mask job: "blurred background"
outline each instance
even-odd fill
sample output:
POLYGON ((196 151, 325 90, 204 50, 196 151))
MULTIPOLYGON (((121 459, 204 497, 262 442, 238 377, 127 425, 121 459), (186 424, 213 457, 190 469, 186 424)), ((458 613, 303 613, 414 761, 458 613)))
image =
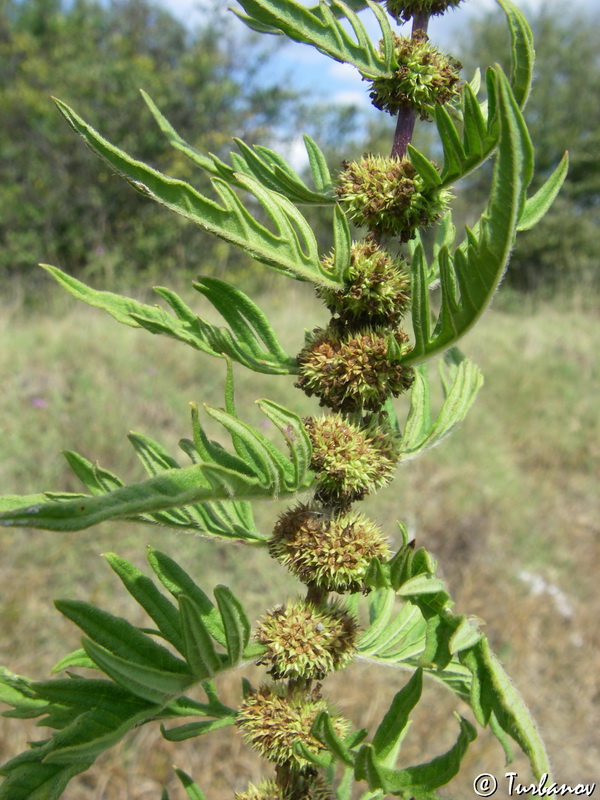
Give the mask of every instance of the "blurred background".
MULTIPOLYGON (((144 477, 125 437, 131 428, 159 440, 175 455, 179 438, 189 435, 189 401, 222 404, 223 364, 171 342, 120 326, 101 312, 78 306, 41 272, 38 262, 52 263, 92 285, 153 302, 152 284, 172 287, 204 317, 212 315, 190 283, 200 273, 238 283, 265 310, 290 354, 302 348, 304 331, 327 319, 308 285, 286 280, 135 193, 87 150, 56 111, 49 96, 61 97, 118 147, 207 191, 206 177, 169 147, 138 94, 144 88, 182 136, 198 149, 227 158, 232 136, 276 148, 302 172, 307 166, 300 133, 313 135, 327 154, 332 168, 365 151, 389 152, 394 122, 369 109, 367 88, 353 72, 309 49, 249 33, 222 5, 120 1, 0 0, 0 482, 2 494, 81 489, 59 452, 71 448, 131 481, 144 477)), ((600 759, 598 569, 600 561, 599 430, 600 268, 600 23, 597 4, 545 2, 528 7, 538 58, 534 89, 526 113, 536 151, 536 188, 569 149, 570 175, 552 210, 534 230, 521 235, 491 311, 461 346, 483 369, 486 382, 467 420, 444 444, 401 468, 396 482, 368 508, 393 537, 398 518, 438 557, 458 611, 483 617, 487 634, 538 721, 560 783, 597 782, 600 759)), ((227 582, 255 614, 301 590, 266 554, 167 531, 111 523, 80 534, 61 535, 35 531, 0 531, 0 662, 33 678, 44 679, 61 656, 78 645, 78 632, 51 607, 54 597, 82 598, 143 624, 99 555, 113 550, 143 567, 145 546, 152 543, 183 563, 206 588, 227 582)), ((158 800, 164 783, 175 800, 185 797, 170 771, 172 762, 194 775, 211 800, 225 800, 260 776, 260 765, 231 729, 174 747, 150 727, 134 735, 64 792, 66 800, 158 800)), ((431 27, 432 40, 461 60, 467 80, 477 66, 508 60, 506 24, 491 2, 470 2, 431 27)), ((374 725, 407 675, 360 665, 327 682, 338 707, 358 725, 374 725)), ((409 763, 440 753, 457 735, 448 724, 450 709, 467 710, 432 685, 403 750, 409 763)), ((249 423, 262 424, 254 400, 266 396, 308 415, 317 406, 294 389, 292 378, 250 376, 237 369, 237 409, 249 423)), ((503 755, 494 739, 482 732, 459 777, 441 794, 461 800, 473 797, 472 780, 480 771, 504 775, 503 755)), ((456 221, 468 222, 480 213, 490 181, 485 167, 456 189, 456 221)), ((44 732, 4 718, 0 723, 0 762, 44 732)), ((308 211, 325 254, 331 246, 330 218, 320 209, 308 211)), ((274 502, 258 506, 258 521, 267 533, 282 509, 274 502)), ((434 156, 439 152, 431 125, 420 125, 417 144, 434 156)), ((224 689, 236 703, 240 676, 226 679, 224 689)), ((518 758, 515 769, 526 777, 526 763, 518 758)))

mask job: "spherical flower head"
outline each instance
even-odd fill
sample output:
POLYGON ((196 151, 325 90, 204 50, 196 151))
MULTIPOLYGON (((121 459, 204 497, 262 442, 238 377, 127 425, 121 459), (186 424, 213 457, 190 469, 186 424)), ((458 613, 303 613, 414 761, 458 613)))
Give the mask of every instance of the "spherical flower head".
MULTIPOLYGON (((296 742, 301 742, 311 751, 317 753, 326 749, 311 735, 310 731, 316 717, 320 712, 329 710, 326 702, 317 695, 307 700, 299 697, 288 696, 285 688, 275 685, 262 687, 248 696, 240 707, 236 721, 245 740, 250 744, 267 760, 276 764, 284 764, 290 762, 300 769, 310 767, 309 762, 295 754, 293 747, 296 742)), ((337 734, 343 738, 349 728, 347 721, 334 715, 331 722, 337 734)))
MULTIPOLYGON (((404 267, 406 262, 400 258, 395 258, 371 239, 351 244, 350 261, 344 281, 344 289, 336 290, 321 286, 317 287, 317 294, 325 303, 331 312, 353 325, 388 325, 396 327, 406 312, 410 297, 410 277, 404 267)), ((331 256, 323 260, 323 266, 332 271, 331 256)))
POLYGON ((373 427, 363 428, 349 423, 341 415, 333 414, 325 417, 304 419, 304 425, 310 439, 312 448, 311 467, 317 474, 318 481, 317 492, 318 498, 326 503, 344 506, 380 489, 392 480, 399 456, 398 439, 384 422, 378 419, 373 427))
POLYGON ((389 545, 378 526, 364 515, 356 512, 334 516, 312 510, 302 504, 282 515, 275 527, 269 545, 270 554, 283 564, 304 583, 310 583, 321 589, 343 593, 365 591, 364 577, 372 559, 387 560, 390 556, 389 545))
POLYGON ((300 375, 295 385, 309 396, 318 396, 320 404, 336 411, 378 411, 390 395, 396 397, 411 387, 414 377, 413 369, 400 364, 397 358, 411 349, 405 331, 387 331, 383 329, 366 329, 348 334, 339 331, 331 324, 327 329, 316 329, 312 338, 298 356, 299 371, 300 375))
POLYGON ((447 209, 451 196, 448 190, 427 186, 409 159, 390 158, 380 156, 366 155, 361 160, 346 163, 338 181, 337 193, 339 200, 351 219, 357 226, 366 227, 376 236, 398 236, 402 242, 413 238, 416 228, 429 225, 436 221, 447 209))
POLYGON ((403 108, 415 109, 422 119, 431 119, 431 108, 436 104, 444 105, 458 95, 459 73, 462 66, 458 61, 444 54, 431 44, 424 32, 420 31, 409 38, 394 36, 395 50, 398 68, 392 76, 372 79, 370 96, 374 106, 395 116, 403 108))
POLYGON ((407 21, 417 14, 439 15, 444 13, 450 8, 457 7, 463 0, 386 0, 386 7, 391 16, 397 19, 402 19, 407 21))
POLYGON ((269 611, 259 622, 256 639, 268 649, 261 659, 261 663, 270 665, 270 674, 277 679, 289 679, 300 678, 321 680, 327 675, 349 663, 353 658, 358 627, 352 616, 333 604, 323 609, 318 609, 312 604, 301 600, 269 611))

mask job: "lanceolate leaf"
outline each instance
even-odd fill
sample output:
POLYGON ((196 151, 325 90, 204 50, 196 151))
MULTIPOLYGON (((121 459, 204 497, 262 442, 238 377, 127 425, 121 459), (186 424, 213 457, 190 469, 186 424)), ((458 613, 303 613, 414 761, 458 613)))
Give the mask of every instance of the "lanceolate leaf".
POLYGON ((533 168, 533 151, 526 127, 507 80, 499 68, 496 73, 500 135, 489 205, 475 229, 467 232, 467 237, 452 255, 446 247, 441 248, 439 254, 441 293, 441 306, 437 322, 432 332, 430 326, 431 312, 428 295, 428 272, 423 253, 413 260, 413 326, 415 334, 415 347, 402 359, 405 364, 415 364, 439 353, 458 341, 475 323, 488 305, 505 270, 513 243, 515 231, 525 200, 525 191, 531 179, 533 168))
MULTIPOLYGON (((246 14, 233 11, 247 24, 259 30, 284 34, 292 40, 312 45, 322 53, 340 62, 354 64, 365 77, 373 78, 384 76, 391 72, 395 64, 392 53, 387 52, 382 56, 371 40, 363 24, 350 6, 338 0, 321 3, 317 12, 307 8, 295 0, 239 0, 246 14), (350 24, 353 34, 349 33, 338 17, 345 17, 350 24)), ((392 38, 389 19, 376 3, 368 2, 369 6, 377 18, 384 40, 392 38)))
MULTIPOLYGON (((321 180, 316 185, 317 191, 311 190, 285 160, 271 149, 263 146, 250 147, 239 139, 234 139, 242 155, 232 154, 235 166, 229 166, 215 156, 202 154, 179 135, 146 93, 142 91, 142 96, 160 128, 166 136, 170 144, 184 154, 195 164, 216 177, 220 177, 238 188, 245 188, 238 178, 237 173, 243 173, 259 180, 267 187, 282 194, 294 203, 303 204, 330 204, 334 202, 330 179, 326 181, 321 180)), ((307 136, 307 148, 316 148, 316 144, 307 136)))
POLYGON ((523 231, 528 230, 535 226, 543 217, 549 209, 563 184, 568 171, 568 153, 565 153, 557 167, 542 186, 532 197, 528 198, 525 204, 517 226, 517 231, 523 231))
POLYGON ((533 36, 530 28, 525 18, 517 6, 509 0, 496 0, 506 15, 510 30, 512 51, 511 87, 519 107, 523 108, 528 99, 532 83, 535 54, 533 47, 533 36))
POLYGON ((299 279, 332 286, 339 285, 322 275, 316 242, 310 226, 289 200, 278 193, 264 187, 253 177, 245 175, 238 176, 238 183, 257 198, 273 223, 275 232, 265 227, 247 209, 228 183, 219 178, 213 178, 212 183, 221 201, 221 205, 202 195, 185 182, 167 177, 110 144, 65 104, 57 100, 58 107, 69 123, 84 139, 91 149, 115 169, 138 191, 194 222, 204 229, 239 247, 256 259, 281 272, 299 279))
POLYGON ((418 367, 415 371, 415 379, 411 390, 410 407, 401 442, 401 456, 405 460, 440 443, 465 416, 475 399, 477 393, 483 382, 482 374, 475 364, 463 356, 457 348, 452 348, 446 352, 440 367, 444 390, 444 401, 435 421, 431 421, 429 380, 425 367, 418 367))

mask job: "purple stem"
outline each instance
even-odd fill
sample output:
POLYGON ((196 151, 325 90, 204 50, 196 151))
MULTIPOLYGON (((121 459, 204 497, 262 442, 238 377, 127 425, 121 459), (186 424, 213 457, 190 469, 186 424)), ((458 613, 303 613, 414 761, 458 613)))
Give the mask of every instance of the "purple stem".
MULTIPOLYGON (((405 156, 408 144, 412 141, 417 116, 415 110, 408 107, 399 110, 391 155, 392 158, 402 158, 405 156)), ((417 31, 427 32, 429 16, 425 11, 414 15, 412 25, 412 35, 414 36, 417 31)))

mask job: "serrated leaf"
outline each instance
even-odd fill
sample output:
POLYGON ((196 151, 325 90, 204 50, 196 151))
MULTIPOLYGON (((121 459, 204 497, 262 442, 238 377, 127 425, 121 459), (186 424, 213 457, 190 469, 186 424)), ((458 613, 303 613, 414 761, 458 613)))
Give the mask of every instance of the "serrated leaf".
POLYGON ((274 225, 275 232, 268 229, 249 212, 230 186, 223 179, 215 177, 211 179, 214 188, 220 199, 220 204, 204 196, 183 181, 170 178, 137 160, 110 144, 63 102, 55 100, 60 111, 75 131, 81 135, 91 149, 117 171, 139 192, 162 204, 206 230, 240 248, 256 259, 289 276, 319 284, 338 285, 322 276, 316 242, 310 226, 289 200, 278 193, 266 188, 250 175, 238 175, 238 183, 257 198, 274 225))
MULTIPOLYGON (((246 14, 241 14, 233 9, 240 19, 257 30, 280 32, 295 41, 312 45, 322 53, 342 63, 350 63, 357 67, 364 76, 371 78, 387 76, 394 65, 390 60, 384 59, 372 42, 364 26, 350 6, 338 0, 332 0, 331 6, 323 2, 315 13, 295 0, 239 0, 246 14), (337 17, 346 17, 352 29, 355 39, 337 17)), ((385 16, 375 13, 384 39, 392 36, 389 22, 385 16)), ((372 8, 376 4, 367 3, 372 8)))
POLYGON ((514 238, 515 230, 525 199, 525 191, 531 180, 533 168, 533 150, 524 120, 504 74, 498 67, 495 74, 498 97, 499 142, 493 176, 491 196, 488 207, 476 227, 452 255, 446 247, 442 247, 438 255, 442 301, 438 319, 432 333, 430 329, 430 308, 428 299, 427 273, 422 261, 413 262, 413 324, 415 336, 415 347, 401 360, 406 364, 416 364, 441 352, 458 341, 476 322, 490 302, 507 265, 514 238))

